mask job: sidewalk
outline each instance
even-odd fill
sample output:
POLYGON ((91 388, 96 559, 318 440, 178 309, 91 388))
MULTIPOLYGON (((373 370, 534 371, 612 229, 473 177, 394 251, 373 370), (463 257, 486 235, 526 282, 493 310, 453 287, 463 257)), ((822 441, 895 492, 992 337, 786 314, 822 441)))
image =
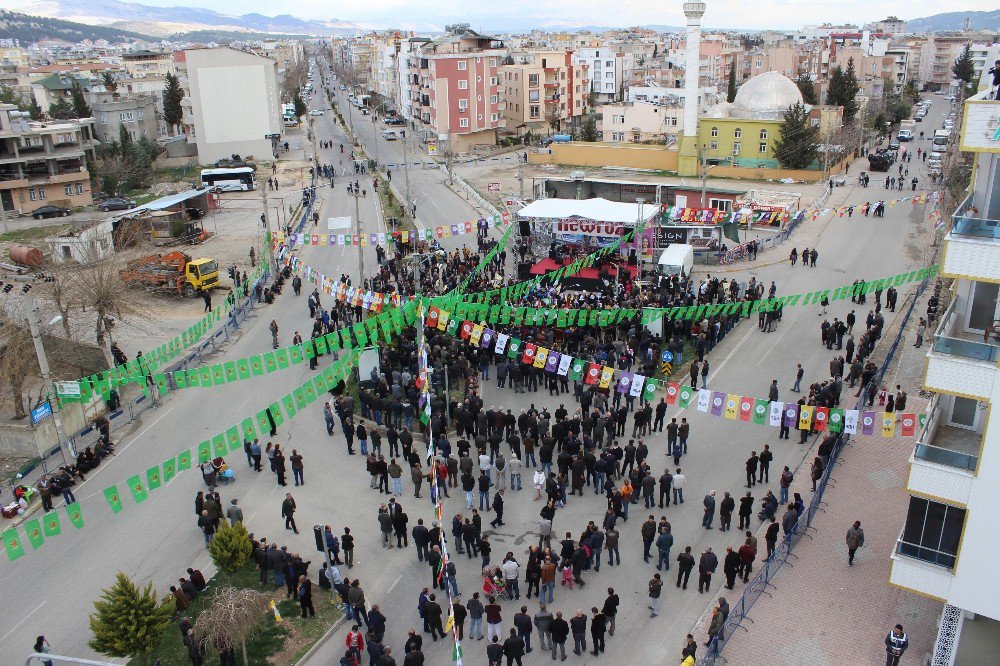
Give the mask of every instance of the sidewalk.
MULTIPOLYGON (((816 515, 811 529, 773 579, 774 586, 751 607, 749 621, 730 638, 721 655, 727 663, 740 664, 759 662, 761 654, 771 654, 770 664, 819 666, 844 663, 873 664, 884 663, 884 637, 897 622, 903 625, 911 643, 902 663, 917 664, 933 650, 941 604, 888 585, 890 558, 907 513, 909 495, 905 490, 909 459, 916 439, 909 437, 883 438, 879 432, 872 436, 854 436, 843 452, 824 497, 824 510, 816 515), (853 568, 847 565, 846 532, 856 519, 862 522, 866 544, 857 551, 853 568)), ((919 413, 926 409, 928 400, 918 397, 925 349, 913 348, 913 331, 917 315, 923 311, 928 292, 923 293, 884 379, 886 386, 901 384, 911 397, 907 410, 919 413)), ((800 492, 807 502, 811 495, 808 468, 812 453, 806 457, 806 466, 797 470, 791 490, 800 492)), ((706 638, 712 604, 696 626, 696 637, 703 643, 706 638)), ((731 606, 737 602, 744 587, 739 583, 732 592, 721 589, 731 606)), ((890 326, 887 343, 896 330, 890 326)), ((882 357, 886 350, 882 349, 875 356, 882 357)), ((758 551, 766 551, 762 540, 758 551)))

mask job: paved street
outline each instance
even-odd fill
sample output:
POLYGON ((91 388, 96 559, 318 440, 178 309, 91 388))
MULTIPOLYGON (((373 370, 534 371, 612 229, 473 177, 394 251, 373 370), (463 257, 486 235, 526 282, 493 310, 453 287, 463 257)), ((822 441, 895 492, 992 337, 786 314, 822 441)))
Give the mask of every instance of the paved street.
MULTIPOLYGON (((18 664, 37 636, 45 633, 56 652, 89 657, 87 616, 92 602, 120 569, 141 582, 151 580, 162 594, 191 565, 210 573, 212 568, 194 517, 193 498, 204 486, 197 471, 181 474, 138 507, 126 493, 122 513, 112 514, 100 491, 143 470, 258 411, 299 384, 310 374, 305 364, 271 375, 218 388, 185 390, 169 396, 118 442, 118 455, 102 464, 77 490, 87 526, 79 531, 66 524, 62 534, 14 563, 4 562, 0 596, 19 610, 0 617, 0 644, 5 645, 3 664, 18 664)), ((253 474, 234 453, 235 484, 220 488, 224 506, 238 497, 251 531, 297 550, 319 567, 309 528, 314 523, 331 523, 338 534, 347 524, 357 536, 356 566, 348 575, 360 577, 370 603, 379 603, 389 617, 386 643, 400 656, 407 627, 420 627, 415 608, 419 590, 430 583, 429 569, 417 563, 413 550, 383 550, 379 545, 375 510, 384 499, 368 488, 363 458, 347 456, 342 435, 326 436, 319 402, 279 431, 276 441, 305 455, 305 487, 279 489, 270 473, 253 474), (297 498, 300 536, 284 531, 279 505, 286 489, 297 498)), ((794 241, 775 252, 777 257, 794 245, 818 246, 818 268, 744 264, 739 278, 777 282, 779 295, 850 283, 854 278, 890 275, 920 266, 929 240, 923 207, 906 203, 887 209, 885 218, 833 218, 802 229, 809 242, 794 241)), ((560 587, 553 608, 567 614, 601 604, 607 586, 614 586, 623 600, 617 630, 604 657, 575 659, 587 663, 625 657, 639 664, 663 663, 680 654, 683 638, 716 594, 699 595, 693 586, 683 593, 667 585, 660 618, 648 619, 645 584, 655 569, 641 563, 638 529, 646 513, 639 504, 622 530, 623 566, 586 574, 587 587, 570 591, 560 587)), ((685 505, 652 513, 669 517, 676 540, 673 555, 689 544, 698 555, 709 545, 718 553, 736 542, 736 537, 700 528, 701 499, 709 490, 741 492, 744 459, 767 442, 776 455, 771 470, 800 465, 806 453, 796 440, 779 441, 774 429, 727 422, 689 409, 684 415, 692 422, 691 452, 680 463, 687 477, 685 505)), ((806 381, 825 378, 831 353, 819 344, 819 318, 815 307, 787 308, 778 331, 769 335, 758 332, 755 321, 742 323, 711 356, 710 389, 765 397, 771 378, 779 378, 782 399, 798 398, 788 392, 797 362, 806 367, 806 381)), ((270 348, 269 320, 277 320, 283 345, 308 325, 305 295, 296 298, 288 288, 273 305, 256 311, 252 322, 214 362, 263 352, 270 348)), ((495 562, 509 549, 522 559, 532 539, 539 506, 528 491, 508 496, 506 525, 492 535, 495 562)), ((426 218, 427 225, 476 217, 442 184, 433 184, 440 172, 424 171, 418 190, 435 205, 419 204, 418 213, 440 210, 426 218)), ((302 260, 329 274, 347 273, 356 278, 357 248, 305 246, 299 250, 302 260)), ((600 520, 605 500, 588 495, 572 499, 557 515, 554 533, 579 532, 589 520, 600 520)), ((571 398, 551 399, 544 393, 515 396, 486 382, 484 403, 518 410, 529 405, 556 407, 571 398)), ((324 186, 321 218, 354 213, 341 177, 332 192, 324 186)), ((876 173, 871 188, 838 188, 833 204, 902 196, 883 191, 876 173)), ((481 586, 477 562, 458 557, 459 585, 465 597, 481 586)), ((429 499, 413 500, 409 480, 405 478, 403 503, 412 522, 433 518, 429 499)), ((346 629, 341 629, 310 663, 337 663, 346 629)), ((365 233, 383 231, 370 194, 361 213, 365 233)), ((424 645, 429 664, 450 664, 450 645, 424 645)), ((318 121, 318 138, 340 141, 329 113, 318 121)), ((466 644, 466 663, 483 663, 483 645, 466 644)), ((665 438, 659 434, 649 439, 653 460, 661 462, 665 438)), ((465 506, 453 492, 444 509, 448 518, 465 506)), ((830 306, 830 316, 844 317, 852 303, 839 301, 830 306)), ((509 628, 514 605, 504 602, 504 628, 509 628)), ((374 267, 374 248, 368 248, 365 263, 374 267)), ((320 153, 320 161, 333 161, 336 155, 320 153)), ((526 663, 543 663, 535 651, 526 663)))

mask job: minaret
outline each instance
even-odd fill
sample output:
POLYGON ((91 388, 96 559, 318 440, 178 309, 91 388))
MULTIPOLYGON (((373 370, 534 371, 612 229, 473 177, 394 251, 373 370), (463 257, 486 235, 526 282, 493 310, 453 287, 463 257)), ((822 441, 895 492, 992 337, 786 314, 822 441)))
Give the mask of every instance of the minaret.
POLYGON ((698 118, 700 107, 698 98, 700 86, 700 21, 705 12, 707 7, 705 2, 684 2, 683 10, 687 20, 685 66, 685 106, 683 136, 688 137, 696 137, 698 118))

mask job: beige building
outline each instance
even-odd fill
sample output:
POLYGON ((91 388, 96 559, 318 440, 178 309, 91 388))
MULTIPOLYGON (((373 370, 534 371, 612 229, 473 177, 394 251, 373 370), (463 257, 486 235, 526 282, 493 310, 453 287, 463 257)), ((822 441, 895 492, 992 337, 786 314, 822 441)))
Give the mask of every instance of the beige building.
POLYGON ((500 67, 500 77, 505 103, 504 116, 507 129, 520 135, 529 130, 536 134, 576 129, 587 111, 587 99, 591 88, 588 75, 589 66, 585 63, 573 63, 571 51, 535 51, 518 57, 522 61, 500 67))
POLYGON ((152 93, 131 95, 101 95, 99 99, 92 104, 93 115, 96 122, 95 129, 98 138, 102 143, 119 140, 121 126, 125 126, 134 141, 144 137, 154 142, 161 133, 161 115, 158 107, 159 97, 152 93))
POLYGON ((203 164, 211 164, 235 154, 261 159, 270 158, 273 145, 267 135, 282 133, 280 94, 278 84, 277 63, 271 59, 227 47, 211 49, 195 49, 184 51, 188 82, 188 102, 185 106, 185 126, 188 132, 188 142, 197 144, 199 161, 203 164))
POLYGON ((640 143, 649 142, 667 144, 676 142, 677 136, 682 130, 684 110, 682 97, 672 103, 631 102, 601 105, 596 108, 598 118, 597 127, 601 141, 616 143, 640 143))
POLYGON ((173 73, 174 69, 173 59, 170 52, 163 53, 144 50, 123 54, 122 59, 126 74, 131 78, 140 78, 150 76, 163 78, 169 73, 173 73))
POLYGON ((0 63, 9 63, 19 67, 27 66, 28 60, 26 51, 22 48, 14 46, 0 46, 0 63))
POLYGON ((27 214, 44 205, 55 205, 73 207, 88 205, 93 202, 89 172, 86 167, 87 160, 95 159, 94 119, 84 119, 79 121, 33 122, 13 105, 0 104, 0 201, 6 210, 27 214))

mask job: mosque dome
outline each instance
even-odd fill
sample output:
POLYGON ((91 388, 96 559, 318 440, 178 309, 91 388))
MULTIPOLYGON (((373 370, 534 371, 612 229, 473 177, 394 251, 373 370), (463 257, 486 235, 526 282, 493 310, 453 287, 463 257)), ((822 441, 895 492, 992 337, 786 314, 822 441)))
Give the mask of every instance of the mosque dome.
POLYGON ((780 73, 770 71, 753 77, 739 87, 733 103, 733 116, 762 119, 780 119, 788 107, 803 102, 802 94, 795 82, 780 73))

